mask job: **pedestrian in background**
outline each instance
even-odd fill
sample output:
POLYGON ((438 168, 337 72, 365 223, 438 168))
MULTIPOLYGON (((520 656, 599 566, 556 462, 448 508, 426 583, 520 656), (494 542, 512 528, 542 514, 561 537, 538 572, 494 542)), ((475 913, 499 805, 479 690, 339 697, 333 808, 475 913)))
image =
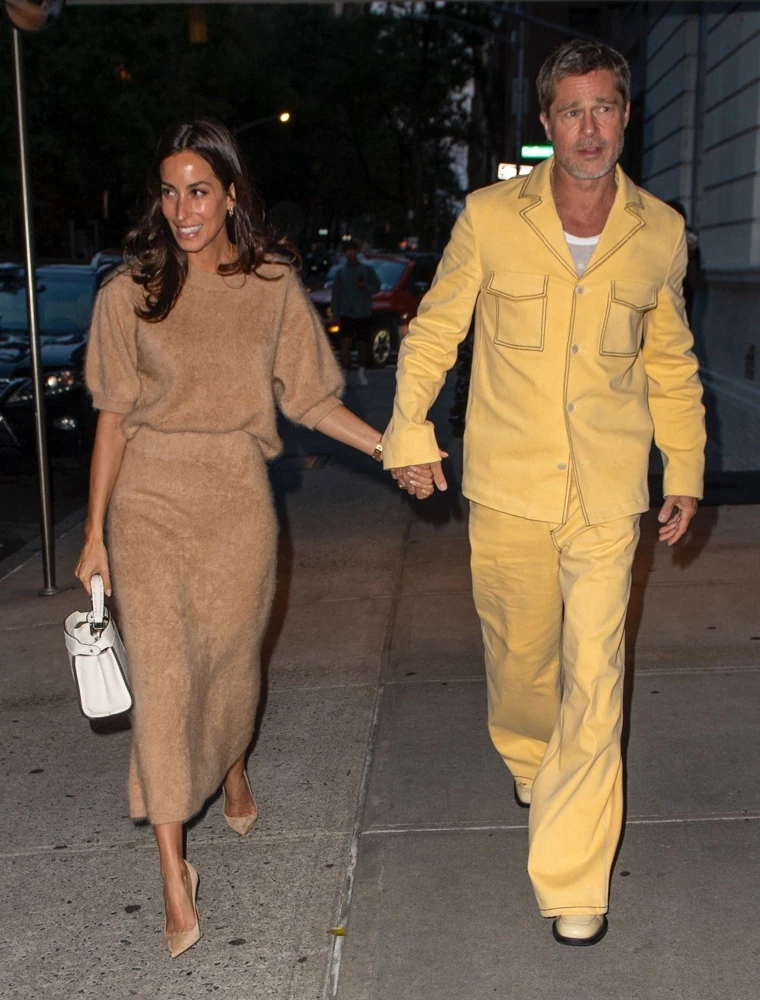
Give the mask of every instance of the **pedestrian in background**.
POLYGON ((358 383, 362 386, 367 386, 366 368, 372 334, 372 298, 380 289, 380 282, 376 271, 368 264, 358 260, 358 244, 351 239, 343 245, 344 264, 337 270, 333 284, 331 307, 333 315, 339 324, 340 352, 341 364, 345 372, 349 372, 352 349, 356 348, 358 356, 358 383))
POLYGON ((671 546, 684 535, 702 494, 705 437, 702 392, 681 290, 688 259, 683 218, 632 182, 618 166, 630 109, 630 73, 623 56, 599 42, 569 41, 544 63, 538 78, 541 119, 555 155, 525 176, 470 194, 435 278, 400 349, 393 417, 384 437, 385 461, 403 486, 412 465, 428 464, 438 486, 446 489, 429 412, 477 308, 462 491, 469 498, 473 588, 485 646, 490 736, 515 781, 517 802, 530 809, 528 868, 541 914, 553 920, 553 936, 564 945, 593 945, 606 933, 610 876, 623 822, 623 775, 620 744, 623 708, 624 626, 641 513, 648 509, 647 472, 652 435, 663 456, 665 501, 659 513, 660 539, 671 546))
POLYGON ((224 126, 203 119, 172 129, 161 138, 149 182, 149 205, 127 242, 126 265, 101 291, 95 308, 85 374, 99 415, 93 455, 85 543, 75 572, 89 593, 92 574, 101 573, 110 595, 111 575, 129 660, 134 702, 129 789, 130 815, 153 824, 164 885, 166 943, 175 958, 201 937, 196 904, 198 874, 183 858, 183 826, 222 785, 225 820, 237 834, 246 834, 258 816, 245 765, 259 697, 259 656, 275 584, 276 521, 265 463, 282 449, 276 426, 276 404, 288 418, 379 458, 379 434, 341 405, 342 378, 322 326, 299 281, 287 246, 275 240, 249 181, 235 137, 224 126), (108 552, 104 540, 104 520, 109 509, 108 552))

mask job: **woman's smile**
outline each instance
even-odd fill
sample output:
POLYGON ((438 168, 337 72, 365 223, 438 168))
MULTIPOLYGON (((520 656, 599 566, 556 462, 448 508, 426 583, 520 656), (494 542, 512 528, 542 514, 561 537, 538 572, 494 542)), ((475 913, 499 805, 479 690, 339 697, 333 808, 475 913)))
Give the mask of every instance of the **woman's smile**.
POLYGON ((191 226, 176 224, 174 226, 175 232, 178 238, 183 241, 187 241, 191 240, 199 235, 204 225, 200 224, 191 226))

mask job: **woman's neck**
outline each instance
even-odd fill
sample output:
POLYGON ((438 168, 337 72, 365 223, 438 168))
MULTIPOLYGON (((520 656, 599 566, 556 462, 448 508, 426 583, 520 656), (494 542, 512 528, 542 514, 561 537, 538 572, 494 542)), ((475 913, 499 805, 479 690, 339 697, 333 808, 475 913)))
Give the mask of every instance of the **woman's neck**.
POLYGON ((188 266, 210 273, 218 273, 219 265, 230 263, 235 260, 236 256, 234 246, 225 235, 224 242, 219 244, 213 243, 197 252, 187 254, 188 266))

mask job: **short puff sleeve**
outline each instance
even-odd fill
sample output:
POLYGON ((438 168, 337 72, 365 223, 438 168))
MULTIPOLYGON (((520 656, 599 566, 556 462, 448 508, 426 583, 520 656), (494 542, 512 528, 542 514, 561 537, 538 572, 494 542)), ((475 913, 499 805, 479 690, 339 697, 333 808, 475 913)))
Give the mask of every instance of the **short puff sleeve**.
POLYGON ((309 428, 313 428, 333 409, 339 404, 344 387, 344 381, 320 319, 309 299, 296 273, 292 269, 281 279, 287 283, 281 315, 273 371, 273 381, 275 397, 280 408, 286 417, 309 428))
POLYGON ((95 304, 89 337, 85 368, 85 379, 96 409, 125 414, 133 409, 137 400, 140 385, 137 369, 137 340, 138 318, 135 312, 131 276, 122 272, 107 281, 100 291, 95 304))

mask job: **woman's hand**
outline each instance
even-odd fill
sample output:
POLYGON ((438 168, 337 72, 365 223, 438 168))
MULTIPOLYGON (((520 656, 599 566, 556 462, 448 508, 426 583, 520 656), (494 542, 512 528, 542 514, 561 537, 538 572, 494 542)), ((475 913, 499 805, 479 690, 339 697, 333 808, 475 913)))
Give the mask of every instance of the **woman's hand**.
MULTIPOLYGON (((382 435, 355 415, 343 405, 337 405, 317 424, 315 429, 334 439, 351 446, 368 455, 372 455, 382 435)), ((399 487, 421 500, 431 496, 435 488, 443 491, 448 487, 439 462, 423 464, 390 470, 399 487)), ((449 454, 439 449, 441 461, 449 454)))
POLYGON ((86 540, 75 569, 75 575, 83 585, 87 593, 91 596, 91 579, 96 574, 101 574, 103 581, 105 594, 110 597, 112 593, 109 564, 107 550, 102 539, 86 540))
POLYGON ((449 454, 439 449, 441 460, 438 462, 392 469, 391 474, 397 482, 399 487, 405 490, 411 495, 421 500, 430 497, 434 491, 434 486, 444 492, 447 488, 447 483, 441 467, 441 461, 446 458, 449 454))

